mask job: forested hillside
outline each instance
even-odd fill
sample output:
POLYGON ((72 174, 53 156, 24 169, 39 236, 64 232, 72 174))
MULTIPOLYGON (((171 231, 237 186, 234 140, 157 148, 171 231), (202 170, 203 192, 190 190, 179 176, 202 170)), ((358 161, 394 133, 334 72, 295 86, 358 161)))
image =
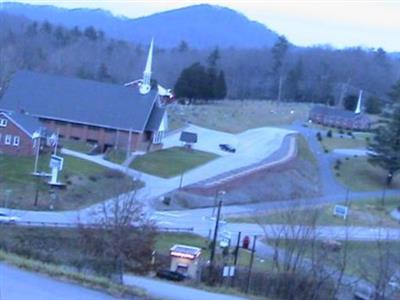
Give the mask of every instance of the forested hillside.
POLYGON ((77 26, 84 27, 93 26, 102 30, 110 37, 136 43, 147 43, 153 36, 159 46, 165 48, 172 48, 184 40, 194 47, 204 49, 217 46, 224 47, 237 47, 244 48, 270 46, 276 41, 278 35, 260 23, 250 20, 245 16, 229 8, 205 4, 195 5, 163 12, 134 19, 113 15, 109 12, 104 10, 79 8, 75 9, 66 9, 53 6, 35 5, 7 2, 0 9, 10 14, 23 16, 33 20, 42 22, 46 20, 50 22, 55 22, 70 28, 77 26))
MULTIPOLYGON (((346 84, 348 93, 355 92, 360 88, 370 93, 385 97, 390 87, 399 76, 400 65, 398 58, 390 56, 381 50, 354 48, 341 50, 325 47, 299 48, 288 43, 277 44, 273 47, 257 48, 251 49, 219 48, 218 68, 224 71, 227 84, 228 97, 235 99, 262 98, 277 99, 277 83, 281 83, 281 101, 301 101, 326 102, 336 100, 346 84)), ((121 84, 141 77, 146 59, 148 45, 138 44, 112 39, 101 31, 92 27, 82 28, 67 28, 46 22, 34 22, 28 19, 2 13, 0 17, 0 84, 3 88, 15 70, 26 69, 112 82, 121 84)), ((153 75, 165 87, 173 87, 182 70, 196 62, 207 64, 207 58, 215 49, 196 49, 184 41, 172 49, 155 48, 153 75)))

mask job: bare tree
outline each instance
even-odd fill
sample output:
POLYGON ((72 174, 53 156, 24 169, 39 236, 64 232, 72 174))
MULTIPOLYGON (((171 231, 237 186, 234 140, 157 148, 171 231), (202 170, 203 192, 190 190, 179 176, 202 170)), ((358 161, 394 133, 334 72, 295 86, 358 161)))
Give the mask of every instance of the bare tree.
POLYGON ((156 229, 154 223, 146 217, 142 204, 136 200, 136 191, 122 194, 104 203, 100 209, 95 214, 96 218, 96 222, 95 226, 81 226, 80 231, 81 235, 82 245, 88 255, 110 262, 113 270, 117 275, 117 281, 122 282, 122 275, 125 268, 132 271, 139 272, 143 272, 148 271, 151 265, 151 254, 153 250, 156 229))

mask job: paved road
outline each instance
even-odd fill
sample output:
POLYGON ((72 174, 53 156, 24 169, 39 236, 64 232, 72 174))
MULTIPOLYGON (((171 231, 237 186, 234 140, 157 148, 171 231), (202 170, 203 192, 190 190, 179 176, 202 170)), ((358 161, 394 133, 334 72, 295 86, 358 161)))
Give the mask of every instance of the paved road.
POLYGON ((168 300, 243 300, 246 298, 242 298, 229 295, 219 294, 209 292, 189 287, 183 286, 182 285, 150 278, 143 277, 130 275, 125 275, 124 280, 125 284, 130 285, 139 286, 144 289, 148 291, 148 293, 156 297, 168 300))
MULTIPOLYGON (((294 201, 286 201, 228 206, 223 208, 223 215, 231 215, 254 214, 253 212, 270 211, 293 208, 307 207, 331 203, 344 202, 346 195, 345 188, 336 181, 331 171, 329 157, 326 155, 316 155, 320 166, 320 174, 326 196, 310 199, 302 199, 294 201)), ((210 222, 205 218, 211 215, 212 208, 162 212, 149 210, 149 213, 158 224, 163 227, 193 227, 196 233, 206 235, 210 227, 210 222)), ((91 207, 77 211, 53 212, 20 211, 16 210, 9 212, 20 216, 23 221, 46 222, 56 222, 76 224, 79 221, 88 223, 93 222, 93 213, 103 206, 98 204, 91 207)), ((146 187, 137 192, 136 198, 146 203, 153 198, 175 189, 178 185, 179 178, 174 178, 168 180, 145 174, 140 174, 133 170, 128 170, 129 174, 134 177, 141 177, 146 183, 146 187)), ((308 140, 311 148, 313 152, 318 154, 322 149, 315 137, 315 132, 298 124, 294 124, 290 129, 300 131, 308 140)), ((381 196, 381 192, 367 192, 363 193, 354 193, 350 194, 351 200, 356 201, 376 198, 381 196)), ((360 235, 364 240, 376 238, 376 233, 371 232, 369 228, 360 229, 349 238, 359 239, 360 235)), ((83 154, 68 152, 71 154, 84 157, 86 159, 91 160, 111 168, 122 168, 122 167, 92 156, 84 156, 83 154)), ((332 234, 335 232, 342 232, 341 228, 334 229, 331 226, 330 231, 323 229, 323 235, 332 234)), ((232 228, 255 228, 250 224, 244 224, 238 225, 232 224, 232 228)), ((396 195, 400 195, 400 191, 387 191, 386 196, 396 195)), ((106 204, 113 200, 107 200, 106 204)), ((192 180, 196 181, 194 177, 192 180)))
POLYGON ((36 300, 63 300, 67 299, 80 300, 110 300, 121 299, 119 298, 115 298, 107 294, 103 293, 74 284, 60 281, 47 276, 19 269, 3 263, 0 263, 0 300, 25 300, 29 299, 36 300))

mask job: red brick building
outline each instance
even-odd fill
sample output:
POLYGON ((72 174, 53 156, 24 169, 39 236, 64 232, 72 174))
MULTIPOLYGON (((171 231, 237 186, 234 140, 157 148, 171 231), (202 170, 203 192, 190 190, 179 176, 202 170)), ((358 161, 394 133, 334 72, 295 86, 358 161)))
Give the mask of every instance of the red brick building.
POLYGON ((137 88, 74 78, 24 71, 19 71, 13 75, 9 85, 0 101, 0 112, 29 114, 29 116, 37 118, 43 126, 54 132, 59 132, 60 138, 78 140, 97 145, 104 151, 108 148, 120 148, 126 150, 148 149, 161 146, 163 136, 167 126, 167 114, 156 88, 145 94, 141 94, 137 88))
POLYGON ((321 124, 327 126, 350 130, 369 130, 371 127, 371 122, 370 118, 366 115, 362 113, 354 113, 354 112, 336 108, 319 105, 312 107, 309 113, 309 119, 315 123, 321 124))
POLYGON ((22 114, 16 113, 9 114, 5 113, 0 113, 0 153, 10 154, 15 155, 30 155, 34 154, 35 150, 35 144, 33 139, 35 132, 39 132, 41 125, 38 120, 30 116, 22 114))

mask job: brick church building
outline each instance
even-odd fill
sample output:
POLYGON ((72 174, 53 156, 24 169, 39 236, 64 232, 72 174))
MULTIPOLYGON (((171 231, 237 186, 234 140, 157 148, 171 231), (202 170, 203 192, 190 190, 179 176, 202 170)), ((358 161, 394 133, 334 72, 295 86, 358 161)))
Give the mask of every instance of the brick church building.
MULTIPOLYGON (((158 85, 151 86, 150 82, 153 42, 150 47, 145 70, 143 74, 143 78, 130 83, 125 86, 82 79, 25 71, 18 71, 12 77, 9 85, 0 101, 0 110, 4 119, 10 121, 13 126, 18 124, 18 119, 31 119, 39 127, 44 127, 53 132, 57 132, 60 138, 81 141, 98 146, 102 152, 110 148, 119 148, 132 151, 140 149, 146 151, 162 147, 162 139, 168 127, 167 111, 164 104, 172 99, 172 95, 170 91, 158 85)), ((16 153, 27 154, 25 150, 18 150, 16 144, 15 147, 7 150, 16 153)))

